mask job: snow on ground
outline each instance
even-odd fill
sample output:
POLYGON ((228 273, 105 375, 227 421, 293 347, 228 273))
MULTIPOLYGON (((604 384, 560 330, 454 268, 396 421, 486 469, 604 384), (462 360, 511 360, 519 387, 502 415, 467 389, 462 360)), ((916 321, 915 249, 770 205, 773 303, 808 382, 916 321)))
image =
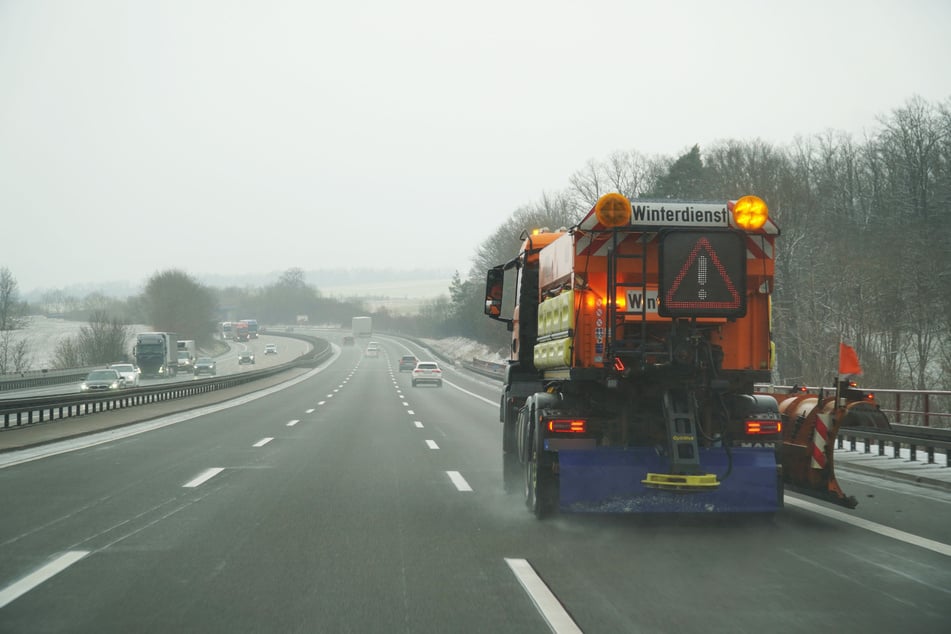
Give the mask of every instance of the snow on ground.
MULTIPOLYGON (((53 368, 57 346, 66 339, 78 337, 81 327, 88 325, 88 322, 71 321, 37 315, 27 317, 27 324, 25 328, 11 332, 12 343, 26 339, 30 347, 29 361, 27 370, 36 371, 53 368)), ((133 325, 129 327, 131 333, 150 331, 151 327, 140 325, 133 325)), ((132 344, 131 338, 128 347, 131 354, 132 344)))
POLYGON ((422 339, 424 343, 457 362, 468 361, 475 359, 496 363, 504 363, 506 359, 497 352, 478 342, 460 337, 454 337, 440 340, 422 339))

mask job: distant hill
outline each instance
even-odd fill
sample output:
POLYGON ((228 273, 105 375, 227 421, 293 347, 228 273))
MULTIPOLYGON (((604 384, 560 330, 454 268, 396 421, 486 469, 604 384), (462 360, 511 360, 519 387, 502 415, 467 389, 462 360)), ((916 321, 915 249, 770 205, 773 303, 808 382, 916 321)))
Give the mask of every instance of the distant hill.
MULTIPOLYGON (((342 297, 376 297, 429 298, 448 293, 448 287, 455 271, 428 269, 399 270, 395 269, 330 269, 326 270, 312 270, 304 272, 306 282, 316 287, 323 295, 342 297)), ((89 283, 71 285, 60 288, 21 289, 21 299, 30 302, 38 302, 46 292, 58 291, 70 296, 82 298, 94 293, 100 293, 106 297, 125 298, 141 293, 145 279, 137 283, 113 280, 95 284, 89 283)), ((234 287, 262 287, 276 282, 284 271, 275 271, 264 273, 228 274, 197 274, 185 271, 204 285, 217 288, 234 287)))

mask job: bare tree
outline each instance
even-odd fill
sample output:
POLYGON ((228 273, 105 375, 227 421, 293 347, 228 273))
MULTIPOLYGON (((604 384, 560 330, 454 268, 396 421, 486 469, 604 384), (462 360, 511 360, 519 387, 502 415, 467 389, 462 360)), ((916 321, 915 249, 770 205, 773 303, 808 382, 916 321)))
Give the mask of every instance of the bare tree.
POLYGON ((78 337, 78 344, 80 355, 84 365, 92 365, 124 360, 128 357, 127 343, 130 337, 130 328, 116 318, 109 318, 104 311, 96 311, 90 318, 89 323, 81 327, 78 337))
POLYGON ((617 151, 610 155, 603 167, 608 182, 612 191, 619 192, 630 199, 638 197, 644 191, 653 186, 653 182, 650 176, 650 163, 644 156, 635 150, 625 152, 617 151))
POLYGON ((70 337, 61 340, 57 343, 54 354, 54 366, 58 369, 69 369, 83 367, 82 357, 77 339, 70 337))
POLYGON ((19 298, 18 282, 7 267, 0 267, 0 331, 16 330, 24 325, 26 308, 19 298))
POLYGON ((600 164, 592 159, 588 161, 584 168, 574 173, 568 180, 580 207, 589 207, 594 205, 600 196, 607 192, 607 180, 604 175, 604 171, 600 164))
POLYGON ((15 337, 12 331, 6 330, 0 333, 0 374, 17 373, 23 372, 29 369, 33 361, 32 344, 27 337, 15 337))

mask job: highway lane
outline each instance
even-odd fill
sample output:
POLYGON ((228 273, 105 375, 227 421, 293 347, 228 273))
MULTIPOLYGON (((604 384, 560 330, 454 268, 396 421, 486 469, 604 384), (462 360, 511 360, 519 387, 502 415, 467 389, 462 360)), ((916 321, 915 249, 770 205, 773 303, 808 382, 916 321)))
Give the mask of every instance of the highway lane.
MULTIPOLYGON (((949 620, 950 556, 893 536, 883 535, 791 504, 775 519, 565 516, 537 523, 516 497, 501 493, 497 385, 447 368, 444 388, 411 388, 409 374, 396 371, 405 344, 382 336, 384 356, 363 359, 361 347, 343 349, 335 361, 306 380, 268 396, 133 438, 0 470, 0 605, 12 586, 53 562, 56 572, 0 607, 0 631, 171 631, 546 632, 550 627, 514 571, 535 571, 561 603, 546 608, 558 631, 611 632, 808 631, 833 624, 837 631, 939 630, 949 620)), ((914 515, 888 512, 889 504, 911 509, 908 493, 886 486, 873 491, 882 508, 866 511, 892 527, 917 535, 921 514, 937 519, 923 530, 936 540, 934 525, 951 526, 948 495, 914 496, 914 515)))
MULTIPOLYGON (((258 369, 284 363, 305 353, 310 350, 310 345, 304 341, 285 337, 265 335, 247 342, 228 342, 229 351, 215 357, 219 376, 258 369), (238 364, 238 355, 245 350, 251 351, 255 357, 255 364, 238 364), (278 355, 265 355, 264 350, 267 343, 272 343, 278 346, 278 355)), ((6 390, 0 393, 0 400, 64 394, 80 393, 80 382, 16 390, 6 390)), ((147 378, 140 379, 140 386, 159 385, 177 381, 186 381, 195 380, 195 376, 189 373, 182 373, 169 379, 147 378)), ((202 375, 196 378, 203 378, 209 375, 202 375)))

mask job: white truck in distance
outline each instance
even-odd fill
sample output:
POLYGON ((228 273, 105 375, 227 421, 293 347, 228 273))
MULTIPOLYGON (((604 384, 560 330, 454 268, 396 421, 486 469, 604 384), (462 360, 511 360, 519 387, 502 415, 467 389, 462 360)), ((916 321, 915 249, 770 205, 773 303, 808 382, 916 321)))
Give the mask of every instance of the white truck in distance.
POLYGON ((372 335, 372 317, 367 316, 352 317, 352 332, 355 337, 368 337, 372 335))

